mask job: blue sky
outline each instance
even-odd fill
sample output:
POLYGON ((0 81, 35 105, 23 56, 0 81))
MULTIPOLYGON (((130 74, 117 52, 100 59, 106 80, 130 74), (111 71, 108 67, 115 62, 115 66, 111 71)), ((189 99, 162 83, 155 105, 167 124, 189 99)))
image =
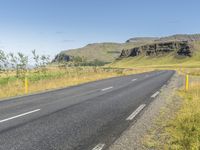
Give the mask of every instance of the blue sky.
POLYGON ((104 42, 123 42, 132 37, 143 36, 163 36, 180 33, 200 33, 200 8, 199 10, 200 0, 0 0, 0 48, 7 52, 15 52, 20 51, 30 56, 31 50, 36 49, 37 52, 41 54, 50 54, 52 57, 62 50, 81 47, 89 43, 104 42))

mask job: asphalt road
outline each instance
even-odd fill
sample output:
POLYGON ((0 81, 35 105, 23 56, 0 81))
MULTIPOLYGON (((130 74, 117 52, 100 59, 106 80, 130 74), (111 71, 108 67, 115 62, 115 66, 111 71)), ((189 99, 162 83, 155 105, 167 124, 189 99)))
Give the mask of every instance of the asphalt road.
POLYGON ((0 102, 0 150, 98 150, 105 149, 128 127, 141 115, 143 111, 159 93, 159 89, 171 78, 175 71, 157 71, 147 73, 107 79, 53 91, 39 94, 16 98, 0 102))

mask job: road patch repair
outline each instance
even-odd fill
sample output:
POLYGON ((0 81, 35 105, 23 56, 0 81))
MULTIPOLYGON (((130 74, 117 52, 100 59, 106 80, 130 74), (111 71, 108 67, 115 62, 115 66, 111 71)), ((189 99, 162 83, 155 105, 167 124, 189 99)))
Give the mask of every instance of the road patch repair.
MULTIPOLYGON (((143 113, 137 120, 133 122, 127 130, 123 132, 119 138, 109 147, 109 150, 131 150, 140 149, 145 150, 150 149, 146 147, 144 143, 145 135, 155 126, 155 122, 163 108, 168 107, 169 103, 178 103, 180 104, 175 97, 175 93, 178 88, 182 85, 183 81, 183 79, 177 74, 175 74, 171 79, 168 84, 162 87, 160 91, 161 92, 156 92, 149 98, 154 98, 154 100, 147 106, 146 107, 143 113)), ((142 104, 140 107, 142 108, 142 104)))

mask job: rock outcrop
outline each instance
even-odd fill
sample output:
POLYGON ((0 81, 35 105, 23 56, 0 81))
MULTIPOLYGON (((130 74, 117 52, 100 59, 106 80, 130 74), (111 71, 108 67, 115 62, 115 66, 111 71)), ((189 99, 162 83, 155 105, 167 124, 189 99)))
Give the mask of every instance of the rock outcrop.
POLYGON ((149 56, 159 56, 173 52, 177 53, 177 55, 189 56, 190 57, 192 56, 192 52, 191 50, 192 48, 190 44, 186 41, 177 41, 175 42, 161 42, 152 44, 148 44, 143 46, 137 47, 130 49, 126 49, 122 50, 120 57, 120 58, 133 57, 144 54, 144 55, 149 56))
POLYGON ((125 42, 127 43, 131 43, 144 42, 153 42, 160 39, 161 38, 155 37, 137 37, 129 39, 125 42))
POLYGON ((67 62, 72 60, 73 58, 73 56, 66 55, 65 53, 61 53, 61 54, 56 55, 54 60, 52 61, 55 62, 67 62))

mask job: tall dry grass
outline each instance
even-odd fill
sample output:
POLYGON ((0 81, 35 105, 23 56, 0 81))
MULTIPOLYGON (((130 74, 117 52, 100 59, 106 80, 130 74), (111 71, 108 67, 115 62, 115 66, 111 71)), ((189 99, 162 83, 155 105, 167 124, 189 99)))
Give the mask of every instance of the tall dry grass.
POLYGON ((199 74, 200 69, 198 68, 195 68, 191 69, 185 69, 180 72, 182 75, 189 74, 189 89, 190 90, 186 91, 184 86, 180 89, 177 92, 177 96, 179 96, 181 100, 181 105, 177 107, 178 106, 173 106, 174 102, 173 103, 168 105, 169 107, 164 108, 161 112, 159 117, 157 119, 159 120, 154 124, 156 124, 155 128, 144 138, 145 140, 144 144, 149 148, 157 149, 184 150, 199 150, 200 148, 200 78, 199 74), (176 113, 171 114, 171 110, 176 113), (174 107, 178 109, 179 110, 174 110, 174 107))
MULTIPOLYGON (((66 87, 76 85, 93 81, 112 77, 121 76, 139 73, 155 70, 153 69, 146 69, 148 68, 142 69, 114 69, 110 68, 94 67, 69 67, 67 68, 49 67, 46 73, 46 77, 44 74, 39 75, 33 71, 30 71, 28 76, 29 82, 29 89, 28 87, 29 94, 32 93, 40 92, 48 90, 66 87)), ((24 81, 18 79, 12 82, 8 82, 8 84, 0 86, 0 98, 2 99, 7 97, 11 97, 20 95, 24 95, 24 81)))
POLYGON ((200 78, 197 78, 193 77, 195 78, 191 81, 189 90, 187 93, 183 88, 179 93, 179 94, 183 99, 183 103, 180 109, 177 113, 175 118, 169 121, 168 125, 166 128, 166 132, 169 136, 169 141, 170 145, 168 145, 170 150, 171 149, 176 149, 195 150, 199 150, 200 148, 200 78))

